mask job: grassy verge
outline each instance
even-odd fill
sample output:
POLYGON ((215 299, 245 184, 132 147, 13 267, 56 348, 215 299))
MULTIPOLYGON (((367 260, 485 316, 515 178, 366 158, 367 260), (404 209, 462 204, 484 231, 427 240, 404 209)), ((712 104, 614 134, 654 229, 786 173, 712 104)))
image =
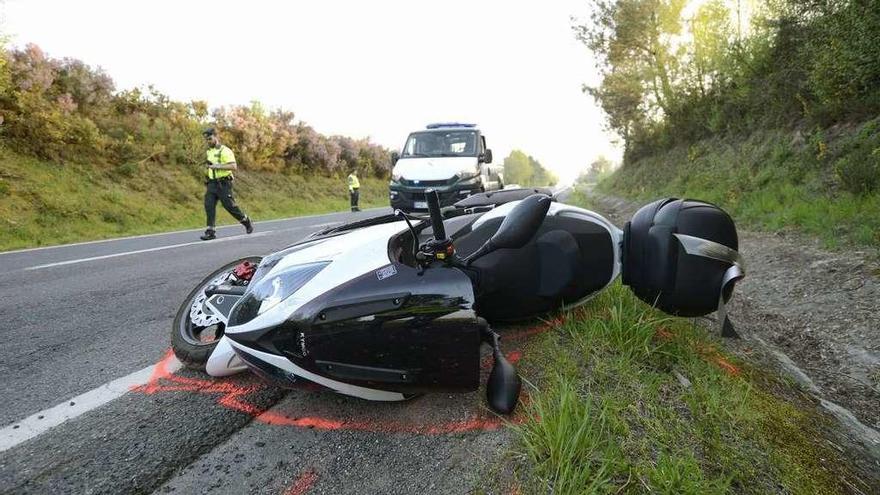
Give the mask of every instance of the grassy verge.
POLYGON ((517 477, 523 493, 798 493, 848 493, 847 483, 857 485, 840 454, 821 439, 825 423, 803 402, 803 398, 780 382, 721 352, 704 329, 695 327, 691 320, 667 317, 638 301, 626 288, 617 283, 590 303, 567 314, 563 323, 531 344, 520 367, 531 384, 524 422, 514 426, 519 436, 517 477))
MULTIPOLYGON (((20 155, 0 147, 0 250, 4 250, 189 228, 204 227, 203 201, 204 187, 198 170, 162 165, 128 165, 112 168, 70 164, 60 165, 20 155)), ((348 210, 348 196, 345 178, 307 177, 261 173, 239 172, 235 183, 236 197, 245 212, 258 221, 282 217, 348 210)), ((387 182, 375 179, 362 179, 361 207, 387 206, 387 182)), ((234 219, 218 204, 218 224, 234 223, 234 219)))
POLYGON ((600 191, 646 200, 664 196, 689 197, 711 201, 726 209, 740 222, 767 230, 790 228, 817 236, 830 248, 848 245, 880 246, 880 118, 859 126, 815 131, 804 134, 779 131, 760 131, 745 139, 712 139, 668 151, 627 165, 599 185, 600 191))

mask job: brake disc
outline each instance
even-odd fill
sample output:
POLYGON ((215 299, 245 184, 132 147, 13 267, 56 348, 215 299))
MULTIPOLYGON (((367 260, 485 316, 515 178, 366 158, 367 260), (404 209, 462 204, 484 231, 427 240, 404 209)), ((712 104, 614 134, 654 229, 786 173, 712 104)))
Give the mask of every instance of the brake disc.
POLYGON ((208 299, 204 289, 212 285, 219 285, 228 280, 230 276, 230 271, 220 275, 203 286, 193 300, 190 310, 190 319, 195 326, 202 327, 207 327, 221 323, 225 323, 225 318, 215 313, 203 303, 208 299))

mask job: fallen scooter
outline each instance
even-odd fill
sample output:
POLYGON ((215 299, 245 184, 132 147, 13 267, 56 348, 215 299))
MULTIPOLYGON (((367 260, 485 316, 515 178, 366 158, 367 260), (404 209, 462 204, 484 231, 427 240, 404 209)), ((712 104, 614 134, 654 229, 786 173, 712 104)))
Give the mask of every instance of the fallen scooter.
POLYGON ((488 406, 500 413, 512 413, 518 400, 521 379, 500 350, 499 338, 491 323, 521 319, 581 304, 611 284, 619 275, 640 299, 671 315, 703 316, 717 310, 722 335, 736 336, 725 309, 735 285, 745 274, 734 223, 723 210, 706 202, 670 198, 656 201, 640 209, 622 231, 596 212, 558 202, 546 190, 516 189, 473 195, 441 211, 436 192, 427 192, 430 217, 414 217, 400 212, 326 229, 271 255, 233 261, 210 275, 186 297, 173 323, 171 343, 176 355, 187 367, 203 369, 212 376, 225 376, 248 369, 272 384, 287 388, 305 380, 343 394, 379 401, 404 400, 421 393, 473 391, 479 387, 480 346, 492 346, 495 363, 487 383, 488 406))

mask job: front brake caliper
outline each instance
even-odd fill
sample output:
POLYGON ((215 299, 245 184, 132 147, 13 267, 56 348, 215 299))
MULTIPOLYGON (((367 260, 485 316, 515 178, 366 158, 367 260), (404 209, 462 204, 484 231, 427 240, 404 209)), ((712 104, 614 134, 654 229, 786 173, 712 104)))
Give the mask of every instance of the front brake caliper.
POLYGON ((248 261, 244 261, 239 264, 233 269, 233 273, 237 279, 241 280, 247 283, 250 281, 256 271, 257 265, 248 261))

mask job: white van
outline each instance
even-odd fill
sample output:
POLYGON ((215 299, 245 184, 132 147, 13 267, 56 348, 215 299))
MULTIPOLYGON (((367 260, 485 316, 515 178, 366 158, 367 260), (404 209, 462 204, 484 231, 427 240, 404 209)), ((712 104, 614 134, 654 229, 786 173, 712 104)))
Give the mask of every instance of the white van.
POLYGON ((492 165, 492 151, 486 147, 486 138, 474 124, 452 123, 428 124, 427 129, 410 133, 401 153, 392 153, 393 166, 390 187, 390 202, 392 207, 406 211, 426 210, 425 189, 434 189, 439 193, 441 207, 451 205, 472 194, 504 188, 502 167, 492 165))

